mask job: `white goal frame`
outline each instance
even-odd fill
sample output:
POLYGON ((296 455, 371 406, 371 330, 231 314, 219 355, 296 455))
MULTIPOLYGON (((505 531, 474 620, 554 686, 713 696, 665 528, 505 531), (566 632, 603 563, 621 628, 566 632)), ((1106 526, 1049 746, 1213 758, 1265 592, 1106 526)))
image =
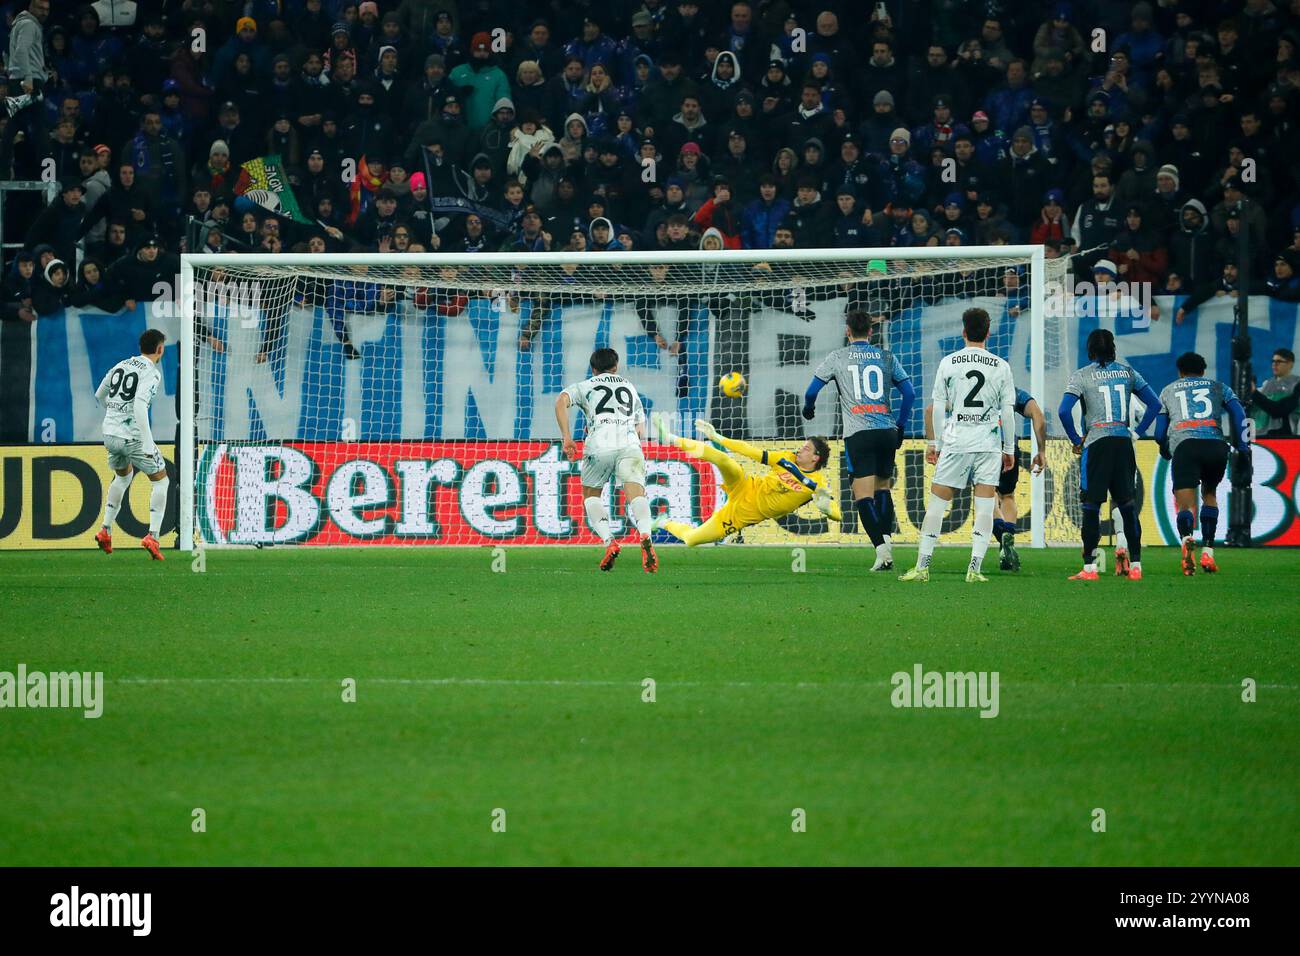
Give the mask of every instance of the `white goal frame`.
MULTIPOLYGON (((196 340, 195 268, 271 266, 329 268, 382 265, 387 267, 554 266, 592 264, 594 259, 600 265, 809 263, 864 262, 869 260, 988 259, 1028 260, 1030 267, 1029 299, 1031 315, 1030 362, 1030 391, 1040 403, 1045 402, 1046 260, 1043 245, 985 246, 825 249, 690 251, 635 251, 504 253, 380 253, 182 254, 180 269, 180 444, 179 547, 186 551, 194 550, 196 420, 194 415, 196 340)), ((1045 472, 1031 477, 1032 547, 1045 548, 1045 472)), ((1032 452, 1038 453, 1037 440, 1030 429, 1032 452)), ((921 383, 920 401, 925 401, 927 383, 921 383)), ((882 281, 898 277, 882 275, 882 281)), ((365 280, 383 282, 382 277, 365 280)))

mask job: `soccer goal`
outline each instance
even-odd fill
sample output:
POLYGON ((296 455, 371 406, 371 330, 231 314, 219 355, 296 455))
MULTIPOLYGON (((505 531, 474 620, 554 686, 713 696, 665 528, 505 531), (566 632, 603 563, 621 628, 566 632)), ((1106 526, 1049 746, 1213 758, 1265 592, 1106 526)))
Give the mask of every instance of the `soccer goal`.
MULTIPOLYGON (((865 541, 850 502, 837 402, 821 400, 811 423, 800 417, 803 394, 821 357, 844 343, 845 312, 859 309, 880 317, 880 341, 897 355, 920 393, 898 460, 894 489, 898 542, 915 540, 925 508, 924 414, 937 362, 961 344, 961 313, 972 305, 985 308, 993 319, 989 347, 1011 363, 1018 385, 1037 397, 1050 418, 1075 356, 1044 304, 1050 286, 1062 286, 1067 263, 1046 258, 1038 245, 893 249, 485 254, 185 255, 181 275, 180 546, 596 544, 583 512, 577 465, 562 456, 553 406, 560 389, 585 377, 592 350, 612 346, 648 409, 670 414, 678 431, 691 433, 693 420, 707 417, 723 433, 778 450, 816 434, 832 438, 832 474, 841 489, 846 519, 832 527, 811 508, 744 533, 743 544, 853 544, 865 541), (719 380, 738 372, 748 386, 736 398, 723 393, 719 380)), ((1027 471, 1035 442, 1019 421, 1021 480, 1016 494, 1034 544, 1078 542, 1077 503, 1064 493, 1073 461, 1066 443, 1048 442, 1048 471, 1031 479, 1027 471)), ((649 496, 681 521, 700 522, 724 500, 715 467, 651 442, 647 447, 649 496)), ((971 521, 968 492, 948 516, 945 541, 960 541, 971 521)))

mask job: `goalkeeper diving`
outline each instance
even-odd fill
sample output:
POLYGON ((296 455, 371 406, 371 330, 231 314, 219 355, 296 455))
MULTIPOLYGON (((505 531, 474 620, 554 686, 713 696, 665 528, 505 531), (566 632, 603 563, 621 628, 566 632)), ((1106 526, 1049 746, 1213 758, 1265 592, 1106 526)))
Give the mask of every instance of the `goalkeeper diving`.
POLYGON ((696 429, 705 442, 671 434, 662 414, 654 414, 651 419, 658 442, 684 450, 690 456, 711 462, 720 469, 727 502, 702 525, 694 526, 662 516, 655 521, 654 528, 665 530, 689 546, 715 542, 768 519, 778 519, 792 513, 810 501, 826 516, 835 521, 841 520, 841 510, 823 472, 831 453, 825 438, 809 438, 795 451, 767 451, 743 441, 722 436, 707 420, 695 420, 696 429), (748 475, 728 451, 768 466, 767 474, 759 476, 748 475))

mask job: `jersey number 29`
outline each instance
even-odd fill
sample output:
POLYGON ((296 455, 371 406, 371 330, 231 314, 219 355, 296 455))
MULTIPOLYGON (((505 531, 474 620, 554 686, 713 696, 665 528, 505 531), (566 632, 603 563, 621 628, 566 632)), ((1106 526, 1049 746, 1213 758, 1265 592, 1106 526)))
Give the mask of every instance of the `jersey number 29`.
POLYGON ((599 392, 602 396, 595 409, 593 414, 598 415, 612 412, 616 410, 610 407, 610 399, 617 399, 618 409, 625 416, 632 414, 632 392, 627 386, 620 386, 615 390, 606 385, 596 386, 594 391, 599 392))

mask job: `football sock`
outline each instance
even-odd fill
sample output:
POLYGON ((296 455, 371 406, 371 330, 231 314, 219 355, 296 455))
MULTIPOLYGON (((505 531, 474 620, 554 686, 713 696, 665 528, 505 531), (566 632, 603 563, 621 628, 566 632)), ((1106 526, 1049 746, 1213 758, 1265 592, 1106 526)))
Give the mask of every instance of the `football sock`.
POLYGON ((602 543, 609 545, 611 538, 608 516, 602 498, 598 497, 584 498, 584 508, 589 525, 592 529, 601 539, 602 543))
POLYGON ((1129 552, 1132 563, 1136 564, 1140 563, 1141 547, 1141 533, 1136 503, 1131 501, 1120 506, 1120 510, 1124 529, 1129 546, 1129 552))
POLYGON ((876 513, 882 534, 887 540, 892 534, 895 522, 895 515, 891 490, 879 490, 875 492, 876 513))
POLYGON ((1100 505, 1090 502, 1083 502, 1082 507, 1082 535, 1083 545, 1082 552, 1085 565, 1095 565, 1094 553, 1100 540, 1100 505))
POLYGON ((917 564, 917 568, 928 568, 940 535, 943 519, 950 503, 931 492, 922 524, 917 564))
POLYGON ((1112 506, 1111 518, 1115 536, 1117 550, 1127 550, 1128 546, 1127 537, 1124 530, 1122 518, 1119 505, 1112 506))
POLYGON ((627 506, 628 514, 637 533, 643 538, 650 534, 651 520, 649 505, 646 497, 642 495, 633 499, 627 506))
POLYGON ((995 540, 1000 544, 1006 523, 1000 518, 995 518, 992 525, 992 534, 995 540))
POLYGON ((986 498, 976 496, 974 500, 974 520, 972 538, 971 560, 969 570, 979 572, 990 542, 995 500, 992 496, 986 498))
POLYGON ((856 500, 855 505, 863 527, 875 547, 880 547, 883 543, 883 537, 878 520, 874 498, 863 498, 856 500))
POLYGON ((111 531, 114 522, 124 497, 131 484, 134 477, 134 472, 130 472, 124 476, 120 475, 116 476, 108 488, 103 527, 111 531))
POLYGON ((1181 509, 1177 515, 1177 528, 1180 538, 1186 538, 1192 535, 1194 522, 1193 515, 1190 509, 1181 509))
POLYGON ((1204 547, 1213 548, 1216 536, 1219 513, 1219 509, 1214 506, 1202 505, 1200 512, 1200 519, 1202 531, 1202 539, 1204 547))
POLYGON ((167 504, 169 484, 169 478, 165 476, 153 483, 150 496, 150 510, 149 533, 156 538, 160 531, 167 504))

